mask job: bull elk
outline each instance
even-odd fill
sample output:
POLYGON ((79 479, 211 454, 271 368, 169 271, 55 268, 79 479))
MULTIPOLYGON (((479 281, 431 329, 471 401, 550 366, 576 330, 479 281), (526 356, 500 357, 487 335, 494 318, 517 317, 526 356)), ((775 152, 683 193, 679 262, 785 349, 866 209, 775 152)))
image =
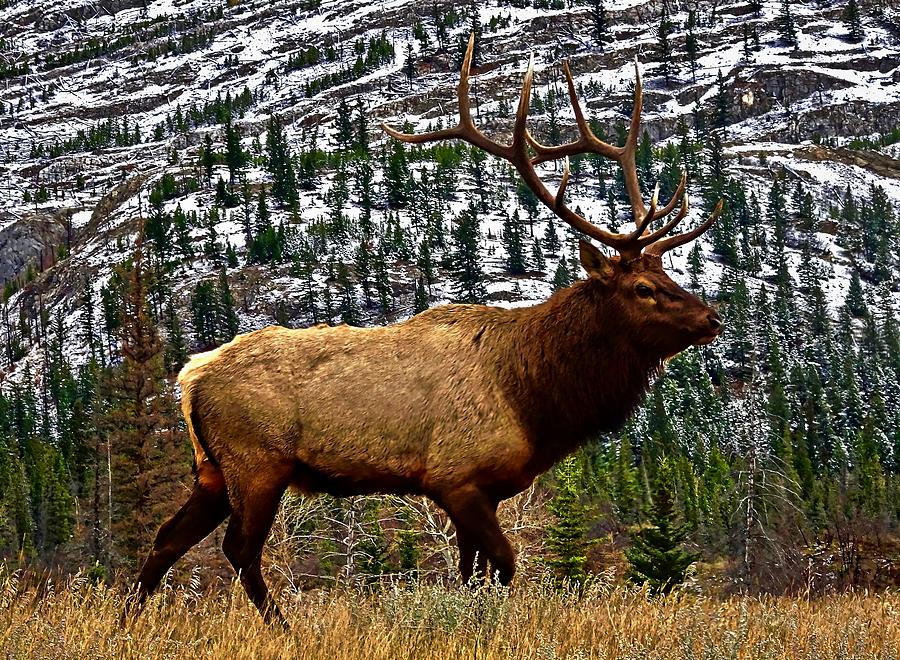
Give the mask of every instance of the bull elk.
POLYGON ((261 576, 261 553, 283 494, 289 486, 303 493, 357 494, 388 493, 428 496, 445 511, 456 527, 462 581, 486 570, 488 559, 501 584, 509 583, 514 573, 514 552, 497 522, 497 504, 527 489, 537 476, 599 432, 618 428, 639 404, 664 361, 692 345, 708 344, 723 328, 716 312, 672 281, 662 269, 661 255, 707 231, 721 211, 721 201, 709 218, 690 232, 665 237, 688 213, 684 177, 670 203, 658 209, 657 193, 644 205, 634 164, 643 95, 638 71, 630 133, 623 148, 604 143, 593 134, 581 110, 568 64, 563 65, 580 139, 550 147, 536 141, 526 127, 534 62, 525 75, 510 146, 490 140, 474 125, 469 106, 468 83, 473 43, 470 39, 458 86, 459 122, 456 127, 425 134, 405 134, 383 125, 389 135, 408 144, 458 138, 511 163, 545 206, 572 227, 618 252, 610 258, 586 241, 580 243, 580 261, 589 276, 531 308, 507 309, 477 305, 448 305, 431 309, 396 325, 366 329, 343 326, 290 329, 275 326, 241 335, 215 350, 194 356, 181 372, 182 405, 196 459, 196 482, 188 501, 159 531, 139 576, 135 603, 143 603, 173 563, 230 515, 222 547, 249 596, 267 620, 284 621, 261 576), (568 208, 563 200, 570 173, 566 165, 557 194, 550 193, 535 171, 537 164, 589 152, 613 159, 622 168, 636 228, 628 233, 609 233, 568 208), (662 227, 651 231, 651 223, 672 213, 681 199, 680 211, 662 227))

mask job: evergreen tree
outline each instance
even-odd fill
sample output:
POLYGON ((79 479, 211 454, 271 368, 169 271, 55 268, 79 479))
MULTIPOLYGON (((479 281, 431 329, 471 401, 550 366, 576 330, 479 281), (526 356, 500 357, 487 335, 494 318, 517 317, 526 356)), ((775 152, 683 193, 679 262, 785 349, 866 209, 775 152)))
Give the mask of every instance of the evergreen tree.
POLYGON ((473 205, 467 209, 463 210, 458 217, 452 232, 452 271, 454 298, 456 302, 473 303, 484 303, 487 294, 483 281, 484 277, 481 267, 479 252, 480 235, 478 217, 473 205))
POLYGON ((335 121, 336 127, 335 140, 339 149, 348 150, 351 148, 354 140, 354 132, 350 106, 342 95, 337 110, 337 117, 335 121))
POLYGON ((419 276, 415 281, 414 298, 413 313, 417 314, 426 310, 429 308, 429 304, 428 293, 426 289, 423 277, 419 276))
POLYGON ((239 329, 239 320, 236 313, 234 299, 229 286, 226 269, 224 267, 219 271, 218 288, 218 301, 217 310, 220 317, 218 321, 219 330, 218 334, 221 341, 226 342, 234 338, 239 329))
POLYGON ((405 150, 402 142, 393 139, 391 146, 385 178, 387 186, 387 193, 388 203, 391 208, 404 208, 407 204, 409 197, 409 173, 405 150))
POLYGON ((730 122, 731 102, 729 90, 721 71, 719 69, 717 79, 717 89, 714 102, 715 108, 715 112, 713 122, 713 127, 721 129, 726 129, 730 122))
POLYGON ((348 325, 355 326, 360 325, 360 320, 359 309, 357 304, 355 288, 350 280, 349 271, 345 263, 341 262, 338 266, 337 277, 337 285, 341 292, 341 296, 340 309, 342 322, 348 325))
POLYGON ((114 496, 110 504, 114 548, 118 556, 130 562, 139 557, 164 517, 172 513, 172 505, 180 488, 179 477, 187 471, 186 461, 181 456, 179 439, 175 430, 173 401, 166 390, 163 345, 147 308, 146 277, 143 267, 142 244, 140 239, 126 276, 128 281, 119 330, 122 365, 111 374, 108 386, 116 403, 108 418, 112 466, 110 488, 114 496))
POLYGON ((506 262, 506 269, 509 274, 514 275, 523 275, 526 271, 526 265, 525 248, 517 211, 515 211, 512 217, 508 217, 503 224, 502 242, 507 253, 506 262))
POLYGON ((685 40, 685 50, 691 72, 693 82, 696 82, 696 71, 698 67, 699 47, 699 42, 694 30, 697 26, 696 10, 691 9, 688 14, 687 29, 687 34, 685 40))
POLYGON ((479 3, 475 0, 469 0, 467 11, 470 25, 469 34, 474 35, 474 45, 471 65, 474 69, 482 64, 482 27, 479 15, 479 3))
POLYGON ((787 45, 793 46, 794 48, 798 48, 798 40, 795 23, 791 11, 791 0, 782 0, 781 9, 777 21, 778 31, 780 39, 787 45))
POLYGON ((238 174, 246 166, 246 155, 241 147, 240 134, 237 128, 234 125, 230 112, 227 116, 225 128, 226 152, 225 158, 229 171, 232 190, 238 174))
POLYGON ((219 318, 218 297, 211 281, 205 281, 197 284, 191 299, 191 308, 195 335, 201 347, 207 349, 216 345, 219 334, 219 327, 218 322, 219 318))
POLYGON ((632 537, 632 546, 624 551, 630 564, 629 579, 638 584, 647 584, 652 594, 667 594, 677 585, 684 581, 689 567, 700 558, 697 554, 683 550, 682 545, 688 534, 687 527, 677 523, 675 504, 675 473, 670 461, 664 458, 659 464, 653 486, 653 495, 649 513, 650 527, 643 528, 632 537))
POLYGON ((660 63, 659 70, 665 81, 667 87, 670 85, 672 77, 678 70, 676 63, 673 56, 673 48, 669 40, 670 35, 674 32, 674 25, 671 20, 667 0, 663 0, 660 21, 657 33, 656 60, 660 63))
POLYGON ((561 258, 558 263, 553 280, 553 291, 556 291, 571 285, 573 280, 567 266, 565 258, 561 258))
POLYGON ((609 30, 609 22, 604 0, 589 0, 591 26, 591 30, 594 41, 600 51, 603 52, 605 44, 610 41, 609 30))
POLYGON ((842 19, 847 27, 849 40, 853 42, 859 42, 863 40, 865 36, 862 24, 860 8, 857 0, 848 0, 847 4, 842 15, 842 19))
POLYGON ((564 586, 575 585, 583 586, 587 579, 586 567, 587 561, 587 551, 591 543, 587 538, 588 525, 587 508, 582 502, 582 490, 580 485, 582 470, 577 456, 572 455, 566 458, 558 464, 554 472, 557 485, 555 496, 548 502, 548 507, 555 521, 546 526, 545 544, 549 555, 543 561, 553 572, 558 583, 564 586))

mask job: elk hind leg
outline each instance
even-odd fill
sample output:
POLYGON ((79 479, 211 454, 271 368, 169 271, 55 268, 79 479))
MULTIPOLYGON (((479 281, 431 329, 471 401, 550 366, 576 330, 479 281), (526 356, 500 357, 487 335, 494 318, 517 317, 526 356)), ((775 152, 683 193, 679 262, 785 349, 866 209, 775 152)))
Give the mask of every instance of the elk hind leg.
POLYGON ((151 593, 156 589, 166 572, 191 548, 212 532, 228 516, 230 509, 224 484, 219 474, 219 479, 198 479, 189 498, 179 511, 159 528, 151 551, 144 563, 137 579, 137 589, 132 607, 138 612, 151 593))
POLYGON ((279 623, 288 627, 276 603, 270 594, 261 572, 261 563, 263 547, 271 529, 281 498, 289 482, 289 472, 274 479, 270 473, 252 483, 235 488, 233 494, 231 483, 229 485, 232 513, 223 544, 223 551, 236 572, 249 598, 260 612, 267 623, 279 623))

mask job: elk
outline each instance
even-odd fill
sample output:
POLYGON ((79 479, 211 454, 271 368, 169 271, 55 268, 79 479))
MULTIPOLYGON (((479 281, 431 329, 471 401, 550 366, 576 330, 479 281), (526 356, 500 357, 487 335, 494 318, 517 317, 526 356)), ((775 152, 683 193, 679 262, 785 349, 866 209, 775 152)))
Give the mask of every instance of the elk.
POLYGON ((589 276, 531 308, 505 309, 479 305, 445 305, 390 326, 371 328, 317 326, 298 330, 274 326, 241 335, 215 350, 194 356, 179 374, 183 410, 195 454, 196 482, 187 503, 161 527, 139 576, 135 604, 143 603, 175 561, 230 516, 222 547, 251 600, 268 621, 285 621, 261 576, 261 553, 283 494, 289 486, 305 494, 324 492, 340 496, 374 493, 425 495, 442 508, 455 525, 462 582, 490 567, 501 583, 508 584, 514 575, 514 551, 497 522, 498 503, 527 489, 537 476, 599 432, 618 428, 638 405, 664 361, 688 347, 713 342, 723 326, 715 311, 673 282, 662 269, 661 255, 707 231, 722 210, 721 201, 709 218, 690 232, 665 236, 688 214, 685 177, 670 202, 659 209, 656 190, 648 206, 642 199, 634 161, 643 98, 639 71, 629 135, 623 148, 604 143, 592 133, 581 111, 568 63, 563 66, 581 138, 568 144, 547 147, 533 138, 526 126, 533 75, 533 59, 525 75, 510 146, 490 140, 474 125, 469 106, 468 84, 474 42, 470 40, 458 84, 459 125, 427 134, 405 134, 383 125, 389 136, 411 144, 458 138, 510 162, 543 203, 572 227, 618 252, 611 258, 586 241, 580 243, 580 259, 589 276), (622 168, 636 228, 628 233, 609 233, 569 209, 563 200, 570 173, 566 165, 557 194, 550 193, 536 172, 537 164, 582 153, 595 153, 614 160, 622 168), (680 212, 658 229, 650 231, 651 223, 672 213, 681 198, 680 212))

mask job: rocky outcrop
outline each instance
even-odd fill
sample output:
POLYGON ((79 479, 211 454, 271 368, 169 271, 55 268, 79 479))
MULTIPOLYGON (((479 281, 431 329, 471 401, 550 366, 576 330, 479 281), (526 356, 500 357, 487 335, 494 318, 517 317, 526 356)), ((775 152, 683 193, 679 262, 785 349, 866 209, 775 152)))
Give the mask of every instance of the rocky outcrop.
POLYGON ((52 263, 57 246, 65 240, 67 228, 66 214, 47 211, 36 211, 14 220, 0 231, 0 287, 24 273, 30 264, 39 269, 52 263))

